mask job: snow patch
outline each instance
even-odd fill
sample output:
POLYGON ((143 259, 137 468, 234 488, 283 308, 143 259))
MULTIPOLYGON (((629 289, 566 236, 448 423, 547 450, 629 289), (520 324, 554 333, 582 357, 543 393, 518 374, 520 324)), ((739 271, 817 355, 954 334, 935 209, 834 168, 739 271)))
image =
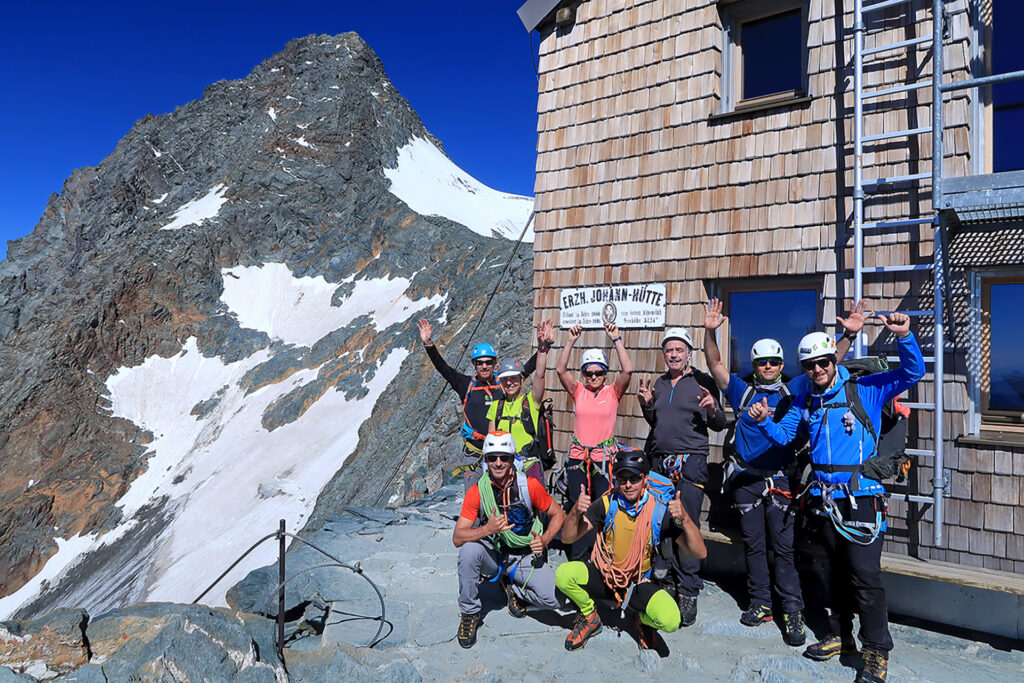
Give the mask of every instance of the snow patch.
POLYGON ((317 149, 307 141, 303 135, 297 139, 292 138, 296 143, 304 147, 312 149, 317 149))
POLYGON ((422 309, 441 305, 448 298, 441 294, 413 301, 404 295, 411 282, 404 278, 369 278, 357 280, 350 276, 344 283, 354 283, 353 291, 337 306, 330 305, 334 293, 342 283, 331 283, 321 276, 311 277, 295 277, 284 263, 269 263, 259 267, 240 266, 222 270, 224 289, 221 299, 237 317, 241 326, 266 333, 273 339, 300 346, 311 346, 327 334, 347 325, 360 316, 369 315, 378 330, 403 321, 422 309))
POLYGON ((155 199, 151 199, 150 201, 155 204, 160 204, 164 201, 165 201, 169 193, 165 193, 159 197, 155 199))
POLYGON ((277 119, 277 115, 276 111, 274 107, 270 107, 267 111, 268 116, 274 121, 276 122, 277 119))
MULTIPOLYGON (((533 198, 500 192, 484 185, 459 168, 427 139, 415 137, 399 150, 396 168, 384 169, 384 174, 391 182, 390 191, 419 214, 442 216, 465 226, 474 232, 490 237, 495 234, 513 240, 518 238, 532 211, 533 198)), ((533 242, 534 236, 532 228, 524 236, 524 241, 533 242)))
POLYGON ((86 551, 92 547, 97 537, 93 535, 83 536, 77 535, 69 539, 54 538, 59 550, 47 560, 43 568, 20 589, 12 594, 0 599, 0 619, 6 619, 25 603, 39 594, 44 587, 52 583, 86 551))
POLYGON ((197 225, 204 221, 214 217, 218 214, 221 208, 227 201, 226 192, 228 187, 221 183, 216 185, 203 196, 192 200, 183 205, 174 213, 172 221, 160 229, 163 230, 175 230, 192 225, 197 225))

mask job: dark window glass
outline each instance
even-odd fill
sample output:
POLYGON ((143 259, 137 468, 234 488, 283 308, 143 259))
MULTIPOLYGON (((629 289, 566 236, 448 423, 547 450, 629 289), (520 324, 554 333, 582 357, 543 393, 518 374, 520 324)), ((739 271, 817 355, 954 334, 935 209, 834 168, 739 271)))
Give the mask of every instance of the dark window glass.
MULTIPOLYGON (((1024 169, 1024 81, 1018 80, 994 85, 992 89, 993 113, 993 172, 1024 169)), ((1021 40, 1019 28, 1024 24, 1024 4, 1019 0, 997 0, 993 6, 992 74, 1000 74, 1024 69, 1024 44, 1021 40)))
POLYGON ((1009 283, 1005 284, 991 284, 989 292, 989 313, 990 327, 989 350, 989 410, 1024 412, 1024 365, 1020 351, 1021 339, 1024 339, 1024 320, 1019 307, 1024 299, 1024 283, 1009 283))
POLYGON ((785 374, 791 377, 800 373, 796 353, 800 338, 818 328, 818 291, 811 289, 800 290, 731 292, 724 311, 730 321, 730 370, 741 377, 751 372, 750 351, 755 341, 764 338, 773 338, 782 345, 785 356, 785 374))
POLYGON ((743 65, 742 83, 743 87, 742 99, 750 99, 770 94, 803 88, 802 59, 803 50, 802 39, 802 12, 798 9, 793 11, 754 21, 742 23, 740 37, 743 65))

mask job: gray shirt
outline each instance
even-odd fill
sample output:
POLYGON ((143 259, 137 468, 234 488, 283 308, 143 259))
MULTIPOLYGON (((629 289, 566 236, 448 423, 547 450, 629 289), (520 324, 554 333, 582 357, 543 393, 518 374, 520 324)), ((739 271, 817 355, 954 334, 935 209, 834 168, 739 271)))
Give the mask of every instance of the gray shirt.
POLYGON ((646 448, 648 454, 709 454, 708 430, 721 431, 725 426, 725 418, 721 403, 719 390, 710 376, 695 369, 679 378, 673 387, 669 374, 665 373, 656 380, 652 388, 655 397, 643 410, 644 417, 651 426, 646 448), (715 399, 717 406, 715 417, 708 419, 707 410, 698 406, 702 396, 701 386, 705 387, 715 399))

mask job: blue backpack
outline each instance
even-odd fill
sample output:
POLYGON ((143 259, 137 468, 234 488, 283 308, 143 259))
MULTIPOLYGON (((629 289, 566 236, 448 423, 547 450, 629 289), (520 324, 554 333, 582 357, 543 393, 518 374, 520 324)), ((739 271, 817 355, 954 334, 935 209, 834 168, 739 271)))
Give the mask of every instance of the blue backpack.
MULTIPOLYGON (((662 530, 662 524, 670 501, 674 498, 676 491, 674 484, 665 476, 652 471, 647 475, 647 488, 649 493, 654 499, 656 503, 652 519, 651 538, 652 556, 656 552, 661 540, 662 530)), ((615 517, 619 509, 618 501, 616 495, 610 495, 604 525, 604 531, 613 530, 615 517)), ((650 569, 644 574, 644 578, 650 578, 650 569)))

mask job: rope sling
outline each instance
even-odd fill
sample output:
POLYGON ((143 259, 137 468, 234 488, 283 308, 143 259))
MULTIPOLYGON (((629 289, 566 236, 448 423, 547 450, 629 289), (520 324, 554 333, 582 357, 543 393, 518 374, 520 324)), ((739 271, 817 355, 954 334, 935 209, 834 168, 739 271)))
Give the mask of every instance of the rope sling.
MULTIPOLYGON (((658 504, 653 495, 647 495, 647 499, 636 517, 634 532, 626 556, 616 563, 610 546, 606 538, 607 532, 597 533, 591 554, 591 562, 601 573, 606 584, 616 596, 618 606, 622 605, 628 594, 628 590, 633 584, 640 583, 643 579, 643 563, 648 547, 651 543, 653 513, 658 504)), ((614 545, 614 526, 610 533, 614 545)))

